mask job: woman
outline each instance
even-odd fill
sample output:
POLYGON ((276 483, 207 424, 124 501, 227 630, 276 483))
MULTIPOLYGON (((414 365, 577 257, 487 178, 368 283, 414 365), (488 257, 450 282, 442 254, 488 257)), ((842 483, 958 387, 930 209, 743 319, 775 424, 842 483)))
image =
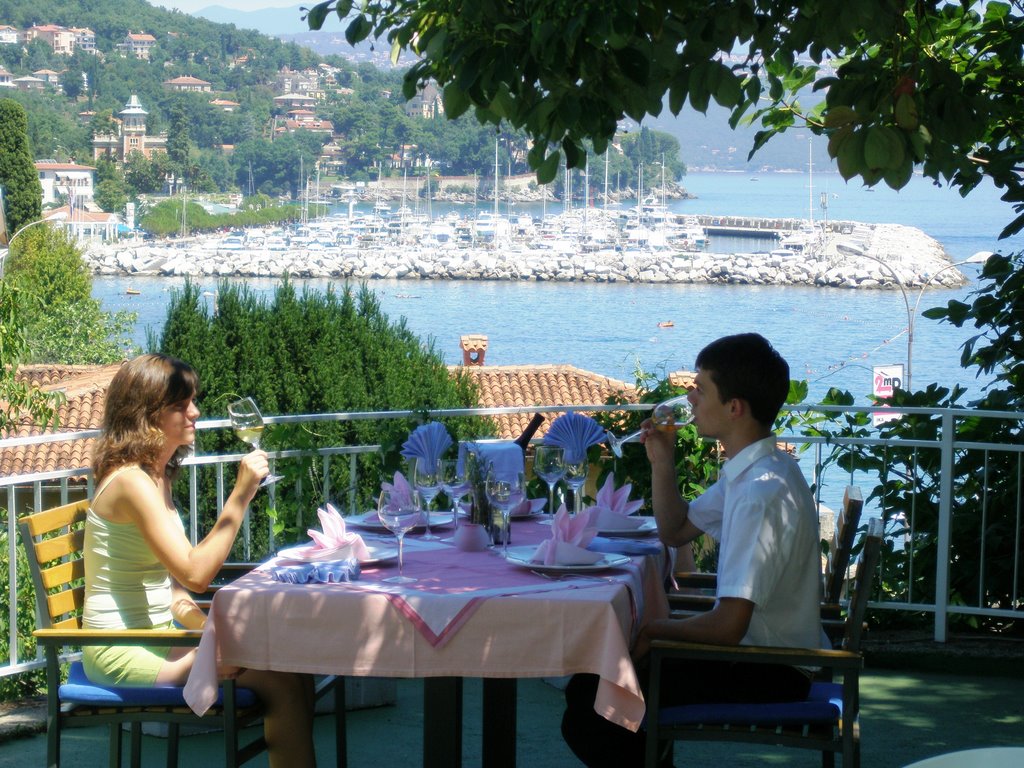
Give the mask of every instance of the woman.
MULTIPOLYGON (((205 591, 229 554, 247 508, 268 468, 267 453, 255 450, 242 459, 234 488, 210 533, 193 548, 171 498, 171 484, 195 439, 197 376, 187 364, 168 356, 149 353, 124 364, 111 381, 105 405, 102 434, 92 455, 96 489, 87 517, 85 535, 85 567, 86 593, 82 625, 88 628, 169 628, 174 622, 186 628, 202 629, 206 618, 188 593, 205 591)), ((314 765, 312 737, 313 687, 309 676, 253 670, 224 669, 221 676, 237 678, 239 685, 253 690, 265 706, 265 732, 271 766, 314 765)), ((87 676, 96 683, 147 686, 155 684, 184 685, 194 661, 196 648, 112 646, 86 648, 83 661, 87 676)))

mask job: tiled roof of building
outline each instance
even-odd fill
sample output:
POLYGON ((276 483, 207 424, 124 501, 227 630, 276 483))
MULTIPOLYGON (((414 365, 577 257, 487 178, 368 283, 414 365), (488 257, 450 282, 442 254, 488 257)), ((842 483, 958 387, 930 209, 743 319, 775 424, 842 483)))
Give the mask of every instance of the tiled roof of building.
MULTIPOLYGON (((481 407, 491 407, 545 405, 603 405, 614 395, 620 395, 628 402, 637 402, 636 388, 624 382, 568 365, 542 365, 489 366, 485 365, 449 366, 452 372, 463 371, 479 388, 481 407)), ((489 417, 497 424, 499 438, 513 439, 522 434, 532 418, 531 413, 489 417)), ((534 437, 542 437, 548 425, 558 415, 550 412, 534 437)))
MULTIPOLYGON (((98 428, 101 422, 107 386, 121 364, 100 366, 45 365, 23 366, 18 369, 18 378, 29 382, 46 391, 63 391, 64 400, 59 409, 59 432, 72 432, 98 428)), ((6 448, 0 451, 0 475, 24 474, 82 467, 88 465, 93 439, 6 448)), ((43 430, 26 420, 8 437, 25 437, 43 434, 43 430)))
MULTIPOLYGON (((636 390, 632 385, 568 365, 517 365, 513 366, 449 366, 452 373, 461 371, 468 375, 479 389, 481 407, 549 405, 601 405, 617 393, 630 402, 636 402, 636 390)), ((98 428, 101 423, 107 387, 120 364, 100 366, 42 365, 20 367, 17 376, 49 391, 62 390, 66 398, 59 411, 60 433, 98 428)), ((82 441, 60 442, 0 449, 0 475, 23 474, 87 466, 93 439, 82 441)), ((532 417, 531 413, 493 417, 499 437, 511 439, 521 435, 532 417)), ((41 434, 39 427, 26 423, 8 437, 23 437, 41 434)), ((535 436, 540 438, 556 414, 550 413, 535 436)))

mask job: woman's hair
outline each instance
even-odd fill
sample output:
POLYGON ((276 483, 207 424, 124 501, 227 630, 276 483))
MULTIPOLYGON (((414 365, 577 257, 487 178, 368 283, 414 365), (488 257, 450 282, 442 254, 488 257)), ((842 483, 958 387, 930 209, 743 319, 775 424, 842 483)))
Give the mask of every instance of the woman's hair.
POLYGON ((194 397, 198 388, 198 378, 194 370, 184 362, 164 354, 145 354, 125 363, 114 376, 107 391, 101 434, 93 450, 93 472, 97 483, 118 466, 137 463, 153 476, 164 474, 174 477, 188 449, 182 446, 164 468, 156 465, 164 442, 164 436, 158 425, 161 413, 167 407, 194 397))

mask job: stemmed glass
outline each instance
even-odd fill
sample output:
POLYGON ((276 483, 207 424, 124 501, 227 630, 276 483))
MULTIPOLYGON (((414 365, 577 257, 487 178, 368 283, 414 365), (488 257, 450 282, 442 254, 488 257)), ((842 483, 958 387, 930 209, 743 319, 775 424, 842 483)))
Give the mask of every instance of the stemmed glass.
MULTIPOLYGON (((260 442, 265 425, 262 415, 251 397, 245 397, 228 405, 228 411, 232 427, 236 436, 257 451, 260 447, 260 442)), ((267 486, 283 478, 279 475, 270 474, 260 482, 260 487, 267 486)))
MULTIPOLYGON (((652 411, 651 420, 656 427, 663 430, 677 430, 689 424, 693 419, 692 409, 687 395, 671 398, 656 405, 652 411)), ((627 443, 636 441, 643 433, 642 429, 623 437, 619 438, 609 431, 606 433, 608 445, 616 457, 622 458, 622 446, 627 443)))
POLYGON ((572 490, 573 496, 573 514, 576 515, 581 512, 582 502, 582 498, 581 494, 582 488, 586 481, 589 471, 589 461, 585 458, 577 462, 564 461, 565 470, 564 479, 568 487, 572 490))
POLYGON ((533 470, 536 475, 543 479, 549 490, 548 516, 554 516, 555 512, 554 505, 554 492, 556 484, 566 475, 566 470, 564 458, 564 450, 561 446, 549 445, 538 445, 535 450, 533 470))
POLYGON ((459 501, 473 489, 464 462, 461 468, 457 459, 446 459, 440 461, 439 466, 442 487, 452 504, 452 513, 454 517, 454 527, 458 530, 460 511, 459 501))
POLYGON ((435 540, 440 538, 431 533, 430 522, 430 512, 432 500, 442 491, 441 478, 438 460, 431 461, 417 457, 414 461, 413 474, 413 484, 423 497, 425 516, 425 533, 421 538, 425 540, 435 540))
POLYGON ((422 514, 420 495, 415 489, 408 492, 383 490, 379 496, 377 512, 380 522, 397 536, 398 547, 399 575, 385 578, 381 581, 393 583, 409 583, 417 581, 416 577, 405 577, 404 571, 403 547, 405 534, 421 522, 422 514))
POLYGON ((497 471, 492 468, 488 473, 485 482, 485 492, 491 505, 498 508, 502 517, 502 555, 507 558, 510 527, 510 515, 512 508, 521 503, 525 497, 525 478, 523 473, 514 471, 504 472, 497 471))

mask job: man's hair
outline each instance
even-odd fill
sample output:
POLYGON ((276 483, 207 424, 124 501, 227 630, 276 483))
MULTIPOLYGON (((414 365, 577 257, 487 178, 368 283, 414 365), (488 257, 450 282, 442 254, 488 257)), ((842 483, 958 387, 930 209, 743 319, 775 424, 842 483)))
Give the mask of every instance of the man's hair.
POLYGON ((762 335, 754 333, 745 333, 723 337, 707 345, 699 354, 696 360, 697 368, 708 373, 717 387, 722 403, 734 398, 746 401, 755 420, 768 428, 772 427, 781 407, 785 403, 789 390, 789 365, 762 335))

